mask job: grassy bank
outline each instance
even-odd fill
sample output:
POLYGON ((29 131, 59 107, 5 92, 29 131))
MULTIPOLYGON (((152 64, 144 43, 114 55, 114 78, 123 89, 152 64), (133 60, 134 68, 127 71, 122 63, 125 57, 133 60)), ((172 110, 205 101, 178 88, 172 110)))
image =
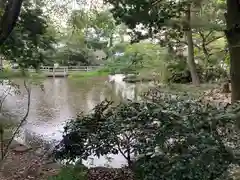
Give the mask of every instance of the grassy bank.
MULTIPOLYGON (((0 71, 0 79, 6 79, 19 78, 23 78, 24 76, 22 72, 20 71, 4 70, 5 71, 0 71)), ((31 72, 27 72, 26 75, 32 78, 44 78, 45 76, 41 73, 31 72)))
POLYGON ((99 77, 106 76, 110 73, 104 70, 95 70, 97 71, 82 72, 69 72, 69 78, 76 79, 88 78, 97 77, 99 77))

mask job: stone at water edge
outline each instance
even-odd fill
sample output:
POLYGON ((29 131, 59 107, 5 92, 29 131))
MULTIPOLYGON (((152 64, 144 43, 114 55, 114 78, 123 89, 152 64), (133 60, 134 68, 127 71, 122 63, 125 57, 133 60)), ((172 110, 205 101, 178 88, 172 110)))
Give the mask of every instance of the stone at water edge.
POLYGON ((26 152, 30 150, 32 149, 24 145, 20 144, 19 144, 11 150, 15 151, 13 152, 20 153, 26 152))
MULTIPOLYGON (((15 140, 13 140, 10 145, 9 147, 10 149, 14 149, 16 147, 20 145, 20 143, 15 140)), ((8 142, 6 144, 11 140, 9 139, 5 141, 8 142)))
POLYGON ((35 150, 35 154, 38 156, 42 156, 46 154, 46 151, 42 148, 38 148, 35 150))

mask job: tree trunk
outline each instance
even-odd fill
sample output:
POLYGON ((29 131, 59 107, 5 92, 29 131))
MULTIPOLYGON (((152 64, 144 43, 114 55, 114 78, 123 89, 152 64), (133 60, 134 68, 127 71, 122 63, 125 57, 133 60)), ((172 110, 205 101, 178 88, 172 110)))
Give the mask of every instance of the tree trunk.
POLYGON ((109 40, 109 47, 112 47, 113 45, 113 33, 111 33, 109 40))
POLYGON ((192 31, 190 23, 191 23, 191 4, 189 4, 186 13, 186 26, 184 27, 185 29, 185 34, 187 42, 188 48, 188 56, 187 60, 190 72, 191 72, 192 83, 197 86, 201 85, 200 84, 200 81, 197 72, 196 64, 194 58, 194 47, 192 35, 192 31))
POLYGON ((226 16, 227 28, 225 32, 228 43, 229 48, 230 60, 230 72, 231 86, 231 90, 232 102, 235 102, 240 100, 240 9, 240 5, 239 0, 227 0, 227 12, 226 16))
POLYGON ((5 8, 4 11, 3 15, 0 20, 0 46, 2 45, 11 33, 16 24, 17 20, 19 16, 23 0, 8 0, 5 8))

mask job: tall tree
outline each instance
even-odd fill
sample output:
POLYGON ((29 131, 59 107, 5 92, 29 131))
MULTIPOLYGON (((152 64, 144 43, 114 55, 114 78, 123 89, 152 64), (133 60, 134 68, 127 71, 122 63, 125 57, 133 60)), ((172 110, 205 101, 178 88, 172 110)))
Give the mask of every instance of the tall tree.
POLYGON ((191 24, 192 12, 192 8, 193 4, 191 3, 190 3, 186 5, 186 14, 185 12, 186 23, 184 29, 187 43, 188 49, 188 57, 187 55, 189 69, 190 69, 192 79, 192 83, 195 85, 199 85, 200 83, 199 77, 197 73, 197 70, 194 55, 194 49, 193 36, 191 24))
POLYGON ((230 55, 230 76, 231 80, 232 98, 232 102, 239 101, 240 99, 240 80, 239 82, 240 76, 240 70, 239 72, 240 66, 240 16, 240 1, 238 0, 226 0, 227 6, 226 20, 227 28, 225 31, 226 37, 228 42, 228 46, 230 55))
MULTIPOLYGON (((196 66, 194 59, 194 49, 192 35, 191 19, 192 13, 192 6, 198 4, 195 0, 185 0, 178 2, 173 0, 153 1, 146 1, 142 0, 138 1, 131 1, 127 0, 121 1, 109 0, 105 0, 113 6, 112 12, 114 17, 117 21, 124 22, 131 29, 133 29, 135 39, 142 39, 152 37, 162 31, 170 27, 177 30, 185 33, 186 40, 188 47, 188 63, 192 78, 192 83, 199 86, 199 78, 197 73, 196 66), (141 31, 144 29, 148 29, 148 33, 143 34, 141 31), (142 29, 136 28, 140 24, 144 25, 142 29)), ((180 33, 175 33, 175 35, 183 35, 180 33)), ((169 46, 171 52, 173 48, 169 46)))

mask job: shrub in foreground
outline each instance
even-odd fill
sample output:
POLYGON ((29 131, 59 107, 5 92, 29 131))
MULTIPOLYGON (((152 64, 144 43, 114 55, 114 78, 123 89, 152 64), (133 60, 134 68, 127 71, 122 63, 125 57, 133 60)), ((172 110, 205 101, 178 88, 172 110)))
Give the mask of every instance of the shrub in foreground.
POLYGON ((217 107, 186 97, 179 97, 168 95, 153 97, 151 102, 131 102, 133 101, 122 102, 116 106, 112 106, 111 102, 105 101, 95 107, 92 113, 86 115, 82 114, 78 115, 77 119, 72 120, 66 125, 63 140, 56 152, 56 157, 62 159, 74 159, 78 157, 85 159, 91 155, 100 156, 110 154, 121 154, 127 161, 129 166, 135 173, 137 179, 152 180, 171 180, 175 179, 194 180, 211 180, 225 177, 228 172, 230 165, 239 165, 237 150, 239 145, 239 132, 236 123, 237 115, 240 109, 238 104, 225 107, 217 107))

